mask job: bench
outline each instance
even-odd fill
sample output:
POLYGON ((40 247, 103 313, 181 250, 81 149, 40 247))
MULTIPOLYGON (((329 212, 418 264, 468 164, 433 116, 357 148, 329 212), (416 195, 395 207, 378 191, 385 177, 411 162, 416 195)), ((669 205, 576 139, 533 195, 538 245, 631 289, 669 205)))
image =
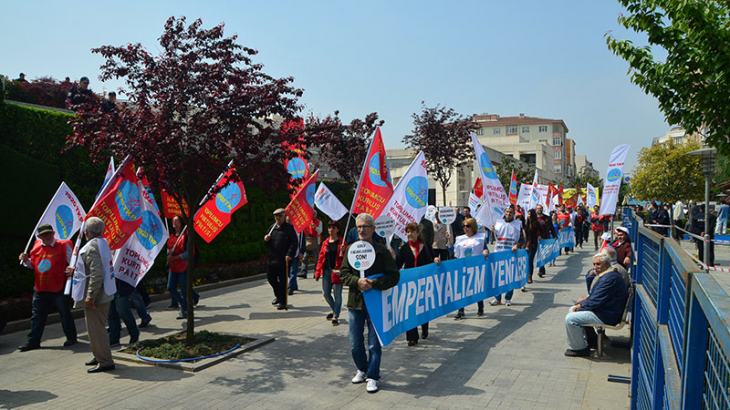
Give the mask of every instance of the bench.
POLYGON ((625 308, 619 323, 615 325, 599 324, 593 325, 597 335, 597 349, 598 357, 603 357, 603 346, 605 335, 605 329, 618 330, 622 329, 625 325, 629 324, 628 315, 632 309, 635 289, 632 283, 628 288, 628 293, 625 308))

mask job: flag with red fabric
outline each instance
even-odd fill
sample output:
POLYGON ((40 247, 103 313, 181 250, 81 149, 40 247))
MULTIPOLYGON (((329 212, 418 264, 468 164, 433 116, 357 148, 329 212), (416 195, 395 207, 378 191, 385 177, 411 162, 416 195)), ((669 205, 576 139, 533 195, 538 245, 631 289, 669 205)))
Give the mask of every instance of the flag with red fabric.
POLYGON ((235 168, 231 165, 216 185, 214 191, 218 191, 215 195, 210 197, 198 210, 193 218, 195 230, 202 239, 209 243, 230 223, 232 214, 247 203, 247 198, 244 184, 237 177, 235 168))
POLYGON ((171 193, 170 195, 166 190, 162 189, 161 191, 162 211, 164 217, 171 219, 177 216, 183 217, 183 211, 184 209, 185 215, 189 215, 189 207, 187 203, 184 198, 181 198, 182 204, 182 210, 180 205, 171 193))
POLYGON ((312 222, 315 215, 314 206, 314 200, 316 189, 317 171, 303 184, 301 185, 299 189, 285 209, 285 212, 296 232, 303 232, 312 222))
POLYGON ((473 186, 472 190, 474 194, 477 198, 481 199, 483 195, 483 185, 480 177, 477 177, 473 186))
POLYGON ((105 227, 103 235, 107 241, 111 250, 115 250, 121 248, 127 240, 136 230, 142 222, 142 199, 144 194, 140 190, 138 184, 139 180, 135 173, 133 164, 126 160, 121 168, 117 171, 90 210, 86 215, 86 219, 93 217, 97 217, 103 220, 105 227))
POLYGON ((377 128, 372 142, 365 160, 358 184, 358 189, 355 194, 352 212, 356 214, 365 213, 372 215, 376 219, 379 217, 393 193, 393 188, 386 162, 386 153, 382 139, 380 128, 377 128))
POLYGON ((510 204, 515 205, 516 205, 518 196, 518 182, 515 173, 513 169, 511 176, 510 184, 509 189, 509 200, 510 204))
POLYGON ((301 132, 296 142, 292 144, 286 141, 282 141, 282 149, 285 151, 291 151, 297 155, 290 159, 288 158, 284 160, 284 166, 290 176, 288 186, 291 198, 295 195, 296 190, 302 182, 306 180, 309 176, 309 165, 305 156, 306 150, 306 146, 303 139, 304 123, 303 118, 285 120, 280 127, 282 134, 301 132))

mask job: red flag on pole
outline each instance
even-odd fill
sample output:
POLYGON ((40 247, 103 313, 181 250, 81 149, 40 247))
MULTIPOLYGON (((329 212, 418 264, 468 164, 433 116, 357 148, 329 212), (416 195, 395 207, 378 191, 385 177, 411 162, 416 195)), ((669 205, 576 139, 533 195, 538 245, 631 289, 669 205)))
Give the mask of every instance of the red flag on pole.
MULTIPOLYGON (((293 145, 283 140, 281 145, 284 151, 292 151, 297 155, 293 158, 284 160, 284 166, 290 176, 288 187, 292 199, 295 195, 295 191, 309 176, 309 164, 305 157, 306 148, 301 133, 297 141, 293 145)), ((287 120, 283 122, 280 128, 282 133, 303 132, 304 128, 304 120, 300 118, 287 120)))
MULTIPOLYGON (((161 190, 162 212, 164 217, 171 219, 177 216, 182 217, 183 214, 180 205, 170 193, 163 189, 161 190)), ((189 208, 187 203, 183 197, 182 199, 182 206, 185 211, 185 215, 189 215, 189 208)))
POLYGON ((483 193, 483 185, 481 179, 481 177, 477 177, 473 186, 472 190, 477 198, 482 199, 483 193))
POLYGON ((138 186, 138 178, 135 173, 133 164, 129 161, 125 161, 122 167, 109 182, 86 216, 86 218, 97 217, 104 221, 105 227, 103 236, 107 240, 111 250, 119 249, 136 230, 142 222, 142 195, 138 186))
POLYGON ((393 188, 386 163, 386 154, 380 129, 377 128, 374 138, 371 144, 363 166, 354 200, 354 205, 351 211, 356 214, 363 213, 367 213, 377 220, 393 193, 393 188))
POLYGON ((515 205, 516 205, 518 197, 518 182, 515 173, 513 169, 511 176, 510 184, 509 189, 509 200, 510 204, 515 205))
POLYGON ((220 188, 217 194, 211 197, 199 208, 194 217, 194 229, 208 244, 230 223, 232 214, 247 203, 247 198, 245 188, 241 180, 235 181, 232 179, 236 169, 231 165, 216 185, 216 189, 220 188))
POLYGON ((315 214, 314 207, 314 200, 316 189, 317 171, 303 184, 301 185, 299 189, 285 209, 285 212, 290 222, 298 233, 303 231, 309 226, 313 219, 315 214))

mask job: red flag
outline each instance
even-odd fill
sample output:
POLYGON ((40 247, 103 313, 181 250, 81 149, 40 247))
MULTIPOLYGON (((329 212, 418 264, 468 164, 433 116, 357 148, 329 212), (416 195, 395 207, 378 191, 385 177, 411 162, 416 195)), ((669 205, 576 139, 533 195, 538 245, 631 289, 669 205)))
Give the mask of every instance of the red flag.
POLYGON ((516 205, 518 197, 518 183, 514 169, 512 172, 510 184, 509 189, 509 201, 512 205, 516 205))
POLYGON ((546 204, 547 204, 547 208, 548 210, 552 210, 552 201, 557 192, 557 189, 552 183, 548 184, 548 196, 546 204))
MULTIPOLYGON (((284 166, 290 176, 288 187, 292 198, 297 187, 309 177, 309 164, 305 157, 306 147, 303 140, 303 136, 299 135, 297 143, 291 144, 282 140, 282 149, 285 151, 293 151, 297 156, 290 159, 285 159, 284 166)), ((304 128, 304 119, 293 119, 284 121, 280 127, 282 134, 300 131, 303 132, 304 128)))
POLYGON ((481 177, 477 177, 473 186, 472 190, 477 198, 481 199, 483 195, 483 185, 481 179, 481 177))
MULTIPOLYGON (((172 195, 167 193, 165 189, 161 190, 162 211, 164 218, 173 218, 176 216, 182 217, 183 215, 181 208, 179 204, 172 195)), ((187 203, 183 197, 182 200, 182 205, 186 215, 189 215, 189 208, 187 203)))
POLYGON ((367 213, 377 220, 393 193, 393 188, 386 162, 386 154, 382 139, 381 133, 378 127, 365 160, 358 184, 358 189, 355 195, 354 202, 353 213, 367 213))
POLYGON ((564 186, 561 184, 557 191, 558 195, 558 201, 559 201, 558 205, 563 205, 563 200, 564 186))
POLYGON ((235 173, 235 168, 231 166, 217 184, 215 188, 222 187, 216 195, 210 198, 199 208, 194 217, 194 229, 208 244, 230 223, 232 214, 247 203, 247 198, 245 188, 241 180, 235 182, 232 178, 235 173))
POLYGON ((108 242, 110 249, 119 249, 136 230, 142 222, 142 196, 138 184, 138 178, 134 171, 134 167, 131 161, 127 161, 108 184, 90 210, 86 215, 86 219, 93 217, 98 217, 104 221, 105 227, 103 235, 108 242))
POLYGON ((314 200, 316 189, 317 171, 302 185, 287 206, 285 212, 290 222, 297 232, 302 232, 310 225, 315 215, 314 206, 314 200))

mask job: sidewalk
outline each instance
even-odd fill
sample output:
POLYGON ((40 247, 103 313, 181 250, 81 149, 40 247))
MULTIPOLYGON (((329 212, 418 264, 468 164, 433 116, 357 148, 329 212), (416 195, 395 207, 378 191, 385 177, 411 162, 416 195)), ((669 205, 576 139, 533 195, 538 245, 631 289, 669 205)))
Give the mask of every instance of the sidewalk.
MULTIPOLYGON (((61 348, 64 338, 59 324, 47 326, 42 350, 20 353, 14 349, 25 341, 24 331, 0 337, 0 408, 30 407, 147 409, 230 408, 280 409, 284 408, 439 409, 527 408, 570 409, 625 409, 629 406, 628 385, 606 382, 607 374, 630 376, 629 350, 607 348, 605 359, 564 358, 565 342, 564 315, 574 299, 586 291, 582 275, 587 271, 592 251, 587 250, 560 257, 556 267, 549 268, 546 278, 536 280, 527 293, 516 292, 512 307, 486 307, 486 315, 478 319, 475 306, 467 308, 467 320, 455 322, 451 316, 432 321, 429 339, 412 348, 407 348, 404 337, 383 350, 381 391, 375 395, 366 393, 364 385, 351 385, 354 369, 350 355, 347 322, 335 328, 323 317, 329 312, 320 294, 320 283, 310 279, 298 281, 301 291, 290 297, 290 311, 276 311, 270 304, 272 294, 265 280, 204 292, 196 312, 196 328, 276 337, 276 341, 194 375, 176 370, 117 362, 116 372, 88 375, 83 362, 90 357, 88 345, 80 343, 70 349, 61 348)), ((143 330, 141 339, 183 328, 174 311, 163 309, 168 301, 153 304, 153 326, 143 330)), ((617 340, 628 336, 628 330, 608 335, 617 340)), ((76 321, 80 334, 86 331, 82 320, 76 321)), ((347 319, 346 309, 341 318, 347 319)))

